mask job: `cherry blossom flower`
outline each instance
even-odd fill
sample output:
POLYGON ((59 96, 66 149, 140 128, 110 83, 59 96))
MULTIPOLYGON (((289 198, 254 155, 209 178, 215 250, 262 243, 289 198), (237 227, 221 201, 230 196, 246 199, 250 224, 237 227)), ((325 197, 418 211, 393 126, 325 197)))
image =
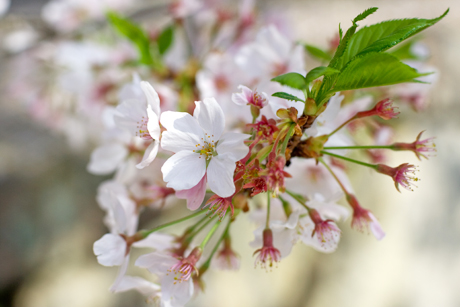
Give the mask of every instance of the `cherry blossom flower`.
POLYGON ((384 120, 388 120, 394 118, 398 116, 400 112, 397 111, 397 107, 393 106, 392 101, 388 98, 378 102, 374 107, 373 109, 366 111, 358 112, 356 115, 357 118, 361 118, 371 116, 378 116, 384 120))
POLYGON ((249 88, 243 85, 239 85, 238 88, 242 92, 240 93, 233 93, 232 96, 232 100, 235 104, 240 105, 250 105, 256 107, 260 109, 267 105, 268 101, 268 96, 267 94, 263 92, 259 93, 257 91, 249 89, 249 88))
POLYGON ((159 147, 160 129, 159 123, 160 107, 160 102, 158 94, 148 82, 144 81, 140 82, 140 86, 147 100, 134 99, 130 99, 122 102, 116 109, 118 113, 115 117, 115 121, 119 127, 123 128, 128 131, 133 135, 147 141, 153 141, 145 150, 142 160, 137 166, 137 168, 143 168, 149 165, 155 158, 158 152, 159 147))
POLYGON ((116 289, 126 272, 129 262, 131 246, 153 248, 157 250, 163 250, 173 247, 173 237, 168 235, 153 233, 145 238, 139 237, 135 234, 137 228, 138 216, 135 203, 127 197, 127 193, 126 189, 121 188, 119 183, 111 181, 102 185, 99 192, 98 199, 100 206, 108 212, 105 221, 111 232, 104 235, 94 243, 93 248, 94 253, 97 257, 98 262, 102 265, 107 266, 120 266, 118 275, 114 283, 111 288, 112 292, 116 289))
POLYGON ((194 291, 194 287, 191 275, 195 272, 197 272, 196 265, 201 256, 201 248, 194 248, 187 258, 178 259, 164 252, 156 252, 144 255, 140 257, 136 260, 135 265, 139 267, 148 269, 152 273, 156 275, 160 278, 162 293, 162 301, 168 301, 173 306, 183 306, 189 301, 192 296, 194 291))
MULTIPOLYGON (((173 156, 167 160, 161 169, 163 174, 163 180, 167 182, 167 186, 179 190, 189 190, 199 185, 202 192, 206 185, 202 182, 205 175, 208 183, 213 192, 222 197, 230 197, 235 191, 235 186, 233 180, 233 174, 236 167, 236 162, 246 156, 248 149, 243 143, 250 135, 232 132, 223 133, 225 123, 223 111, 214 98, 210 98, 197 102, 193 117, 189 114, 169 111, 162 114, 160 123, 167 129, 162 136, 161 145, 163 149, 175 152, 173 156)), ((189 209, 195 210, 201 203, 201 201, 188 204, 189 209)), ((205 195, 201 193, 193 193, 197 198, 205 195)))
POLYGON ((310 217, 314 223, 315 227, 312 233, 312 237, 315 236, 320 243, 323 248, 328 251, 331 250, 335 250, 337 246, 340 239, 341 231, 333 221, 329 219, 327 220, 323 220, 317 210, 311 209, 309 213, 310 217))
MULTIPOLYGON (((341 206, 336 203, 342 196, 341 192, 326 196, 316 193, 313 197, 307 204, 311 210, 309 214, 303 214, 299 219, 297 227, 299 238, 303 243, 314 248, 318 251, 325 253, 330 253, 336 251, 340 238, 341 232, 335 222, 337 221, 344 220, 349 216, 348 210, 342 206, 341 206)), ((302 213, 306 211, 303 207, 298 209, 302 213)), ((285 199, 290 199, 287 195, 285 199)))
POLYGON ((407 163, 403 163, 397 167, 393 168, 383 164, 377 164, 376 171, 383 174, 390 176, 394 181, 396 189, 400 192, 399 185, 403 187, 408 190, 413 191, 412 186, 416 185, 412 182, 416 182, 420 180, 418 177, 414 177, 417 170, 415 166, 407 163))
POLYGON ((224 198, 217 195, 214 195, 210 197, 210 198, 203 207, 203 210, 205 207, 209 207, 209 210, 214 210, 213 216, 217 214, 221 220, 224 218, 228 208, 232 209, 231 210, 231 216, 233 216, 234 212, 234 207, 232 203, 232 197, 228 197, 224 198))
MULTIPOLYGON (((296 227, 298 224, 300 211, 294 211, 287 219, 285 214, 282 210, 280 201, 274 198, 271 202, 271 215, 270 213, 271 220, 269 225, 272 232, 273 245, 276 247, 280 254, 280 259, 287 257, 290 253, 294 244, 298 241, 298 237, 296 227)), ((253 212, 250 217, 258 224, 262 226, 254 231, 254 240, 250 242, 250 246, 256 248, 264 244, 264 236, 266 212, 265 210, 257 210, 260 212, 253 212)))
POLYGON ((366 230, 369 231, 369 229, 377 240, 381 240, 385 237, 385 233, 381 227, 380 224, 373 214, 368 210, 361 207, 358 202, 355 196, 351 194, 347 194, 346 197, 348 203, 349 203, 353 210, 352 228, 354 228, 362 232, 366 230))
MULTIPOLYGON (((299 97, 303 97, 302 91, 284 87, 277 83, 269 81, 274 77, 289 72, 297 72, 301 74, 305 74, 304 65, 304 60, 302 46, 294 44, 273 25, 271 25, 260 30, 255 40, 242 46, 235 56, 235 62, 248 76, 257 81, 256 85, 258 89, 270 95, 272 93, 282 91, 299 97)), ((283 108, 295 107, 298 111, 299 117, 303 112, 304 104, 300 102, 289 101, 273 97, 269 97, 269 108, 264 108, 263 114, 271 118, 276 117, 276 113, 278 109, 283 108), (272 112, 268 112, 271 107, 272 112)))
POLYGON ((263 244, 262 248, 258 249, 254 252, 254 255, 258 254, 255 261, 255 267, 258 263, 263 268, 267 269, 273 267, 273 263, 279 262, 281 258, 281 253, 277 248, 273 246, 273 235, 271 229, 268 228, 263 231, 263 244))
POLYGON ((411 143, 394 143, 393 146, 394 150, 406 150, 413 151, 420 161, 422 156, 426 159, 431 156, 430 153, 435 152, 436 152, 436 146, 433 141, 434 137, 423 140, 420 140, 421 136, 424 131, 423 131, 418 134, 418 135, 415 141, 411 143))

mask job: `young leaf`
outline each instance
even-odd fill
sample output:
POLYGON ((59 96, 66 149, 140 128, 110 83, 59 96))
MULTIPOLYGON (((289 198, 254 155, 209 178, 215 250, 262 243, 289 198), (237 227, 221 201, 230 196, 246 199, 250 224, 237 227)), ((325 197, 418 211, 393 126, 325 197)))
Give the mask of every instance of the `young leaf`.
MULTIPOLYGON (((372 52, 382 52, 394 46, 412 36, 433 25, 443 18, 448 13, 449 8, 444 14, 437 18, 431 19, 411 19, 391 20, 365 27, 359 30, 350 40, 341 60, 342 67, 346 65, 353 57, 372 52)), ((341 69, 341 66, 335 68, 341 69)))
POLYGON ((278 76, 270 80, 277 82, 281 84, 295 89, 299 89, 302 90, 306 88, 308 84, 305 79, 301 74, 292 72, 293 73, 288 73, 281 75, 278 76))
POLYGON ((338 73, 340 73, 340 71, 333 68, 321 66, 320 66, 313 69, 308 72, 305 78, 307 84, 318 78, 322 76, 326 76, 338 73))
POLYGON ((357 16, 353 21, 353 23, 355 23, 359 21, 363 20, 368 16, 372 14, 379 9, 376 7, 372 7, 368 9, 367 9, 362 13, 357 16))
POLYGON ((395 57, 387 53, 369 53, 362 56, 357 57, 347 65, 339 75, 332 91, 333 92, 363 88, 380 86, 396 84, 406 82, 416 82, 415 78, 423 76, 428 74, 421 74, 411 67, 403 63, 395 57))
POLYGON ((159 36, 157 42, 160 55, 163 55, 168 49, 171 45, 173 41, 174 35, 174 26, 170 26, 165 29, 162 32, 159 36))
POLYGON ((288 100, 304 102, 305 101, 293 95, 289 94, 285 92, 277 92, 273 94, 272 95, 272 96, 288 100))
POLYGON ((154 62, 153 61, 150 51, 150 41, 146 33, 137 25, 128 19, 124 18, 116 13, 114 12, 108 12, 107 15, 108 20, 113 27, 123 36, 132 42, 136 47, 138 51, 139 55, 139 62, 143 64, 150 65, 154 62))
POLYGON ((314 46, 306 44, 304 44, 305 50, 313 57, 321 61, 325 61, 329 62, 331 59, 332 58, 330 54, 323 50, 314 46))

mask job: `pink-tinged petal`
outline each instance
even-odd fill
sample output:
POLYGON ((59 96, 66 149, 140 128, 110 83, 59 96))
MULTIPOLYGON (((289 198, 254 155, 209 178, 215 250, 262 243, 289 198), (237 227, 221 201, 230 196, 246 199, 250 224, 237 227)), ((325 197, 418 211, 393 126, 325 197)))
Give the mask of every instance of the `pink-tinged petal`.
POLYGON ((168 270, 179 261, 171 256, 165 253, 161 252, 155 252, 150 254, 142 255, 136 260, 135 265, 139 267, 148 269, 152 273, 161 276, 168 274, 168 270))
POLYGON ((197 120, 187 113, 167 111, 161 114, 160 123, 168 130, 162 133, 161 146, 164 149, 174 152, 178 152, 182 150, 192 150, 196 149, 196 145, 201 143, 204 133, 197 120))
POLYGON ((197 185, 190 189, 176 191, 176 197, 187 200, 187 208, 193 211, 194 210, 198 209, 201 205, 204 199, 206 192, 206 175, 203 176, 203 177, 197 185))
POLYGON ((121 236, 113 234, 106 234, 93 244, 93 251, 96 256, 98 261, 101 265, 108 266, 118 266, 122 264, 125 258, 126 248, 126 242, 121 236))
POLYGON ((104 175, 109 174, 116 170, 119 165, 124 161, 128 154, 128 150, 121 144, 114 143, 110 144, 106 144, 96 148, 91 154, 90 161, 87 167, 88 172, 97 175, 104 175))
POLYGON ((208 166, 207 173, 208 184, 209 184, 211 190, 219 196, 224 197, 228 197, 232 195, 235 191, 235 186, 233 180, 233 176, 236 165, 234 161, 225 157, 225 155, 223 158, 221 154, 217 156, 212 158, 208 166))
POLYGON ((115 290, 118 286, 124 277, 127 271, 127 269, 129 265, 130 254, 127 254, 124 258, 123 262, 118 271, 117 276, 114 282, 110 288, 109 290, 112 292, 115 292, 115 290))
POLYGON ((140 84, 141 88, 147 98, 147 104, 152 107, 153 112, 155 112, 158 116, 160 113, 160 101, 159 97, 157 93, 152 86, 148 82, 144 81, 143 80, 140 84))
POLYGON ((198 184, 198 183, 203 177, 206 171, 206 159, 201 157, 199 154, 189 151, 184 150, 177 153, 168 159, 163 165, 161 169, 163 176, 163 180, 167 182, 167 186, 176 190, 183 190, 190 189, 198 184))
POLYGON ((140 277, 128 276, 124 276, 121 280, 116 287, 111 288, 112 292, 116 293, 123 292, 131 290, 135 290, 146 296, 150 298, 155 296, 159 294, 160 289, 161 289, 159 285, 155 284, 144 279, 140 277))
POLYGON ((207 134, 214 137, 214 139, 219 139, 224 129, 225 123, 225 119, 223 111, 220 106, 214 98, 206 98, 202 101, 195 102, 196 106, 193 117, 197 119, 198 123, 207 134))
POLYGON ((251 135, 245 134, 232 132, 228 132, 223 135, 220 139, 217 146, 216 145, 216 150, 219 155, 224 154, 230 159, 235 162, 245 157, 250 149, 244 144, 244 140, 248 139, 251 135))
POLYGON ((238 105, 243 106, 247 104, 248 102, 243 94, 239 93, 232 93, 232 98, 231 98, 234 103, 238 105))
POLYGON ((243 85, 239 85, 238 88, 238 89, 242 91, 241 93, 233 93, 232 96, 232 100, 235 104, 240 105, 247 105, 251 99, 252 93, 251 89, 243 85))
POLYGON ((171 235, 160 233, 152 233, 144 239, 136 242, 132 244, 133 247, 142 248, 152 248, 158 251, 163 251, 171 248, 177 246, 178 243, 175 243, 175 237, 171 235))
POLYGON ((161 132, 160 126, 159 123, 159 118, 157 114, 153 111, 150 105, 147 108, 147 113, 148 117, 147 128, 150 135, 154 140, 159 140, 161 132))
POLYGON ((381 227, 380 224, 373 214, 369 212, 368 215, 371 220, 369 223, 369 226, 372 233, 377 240, 380 240, 384 238, 386 234, 385 233, 381 227))
POLYGON ((158 141, 153 141, 147 148, 145 151, 141 162, 135 166, 139 169, 142 169, 150 165, 151 161, 152 163, 153 161, 157 155, 159 147, 160 142, 158 141))

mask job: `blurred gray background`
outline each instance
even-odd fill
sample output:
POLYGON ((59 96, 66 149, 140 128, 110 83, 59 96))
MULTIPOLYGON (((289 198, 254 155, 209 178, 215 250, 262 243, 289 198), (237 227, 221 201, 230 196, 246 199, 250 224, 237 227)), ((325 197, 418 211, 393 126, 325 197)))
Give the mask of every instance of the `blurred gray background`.
MULTIPOLYGON (((412 17, 431 18, 438 16, 449 6, 451 10, 446 18, 425 32, 423 41, 430 46, 432 56, 429 62, 440 70, 440 78, 432 92, 430 106, 421 114, 402 107, 395 137, 395 141, 412 141, 421 130, 427 130, 426 136, 436 136, 437 157, 418 162, 413 154, 397 153, 390 155, 390 166, 406 162, 419 165, 421 181, 415 191, 398 193, 390 180, 356 167, 353 173, 353 183, 362 204, 374 211, 388 236, 379 243, 373 237, 349 230, 348 223, 342 225, 343 237, 336 253, 324 255, 298 243, 292 254, 270 273, 253 268, 252 249, 247 245, 252 239, 253 226, 244 217, 237 222, 240 227, 234 227, 235 247, 241 256, 242 266, 239 272, 212 271, 205 278, 207 285, 206 292, 200 295, 187 306, 316 307, 323 306, 360 307, 448 307, 460 306, 460 160, 460 105, 457 92, 460 75, 460 1, 405 0, 369 1, 300 1, 279 1, 258 1, 262 9, 274 9, 290 19, 294 30, 293 37, 324 48, 336 32, 339 22, 345 30, 354 16, 370 6, 380 7, 379 11, 367 19, 362 25, 389 19, 412 17)), ((0 306, 37 307, 145 306, 144 298, 138 293, 112 294, 107 291, 117 270, 99 266, 92 252, 92 245, 106 230, 101 222, 103 214, 95 202, 96 187, 104 178, 89 175, 85 169, 90 152, 75 152, 69 149, 64 139, 31 120, 23 106, 0 95, 0 306)), ((13 0, 8 14, 0 22, 0 31, 5 31, 16 22, 25 19, 40 28, 39 14, 44 0, 13 0)), ((1 53, 0 58, 0 86, 4 85, 11 56, 1 53)))

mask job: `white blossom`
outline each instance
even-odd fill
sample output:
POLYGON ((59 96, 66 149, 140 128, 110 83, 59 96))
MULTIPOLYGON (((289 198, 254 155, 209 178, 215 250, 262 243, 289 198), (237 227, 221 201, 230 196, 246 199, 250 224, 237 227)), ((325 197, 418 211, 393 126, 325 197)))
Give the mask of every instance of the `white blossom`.
POLYGON ((206 174, 208 184, 213 192, 223 197, 231 196, 235 191, 233 176, 237 161, 243 158, 248 153, 248 148, 244 144, 244 140, 250 136, 233 132, 223 133, 225 122, 223 111, 214 98, 208 98, 197 102, 193 117, 189 113, 171 112, 164 112, 161 117, 161 124, 168 130, 162 134, 161 148, 174 152, 173 156, 166 161, 162 168, 163 178, 169 187, 179 190, 187 190, 196 186, 206 174))

